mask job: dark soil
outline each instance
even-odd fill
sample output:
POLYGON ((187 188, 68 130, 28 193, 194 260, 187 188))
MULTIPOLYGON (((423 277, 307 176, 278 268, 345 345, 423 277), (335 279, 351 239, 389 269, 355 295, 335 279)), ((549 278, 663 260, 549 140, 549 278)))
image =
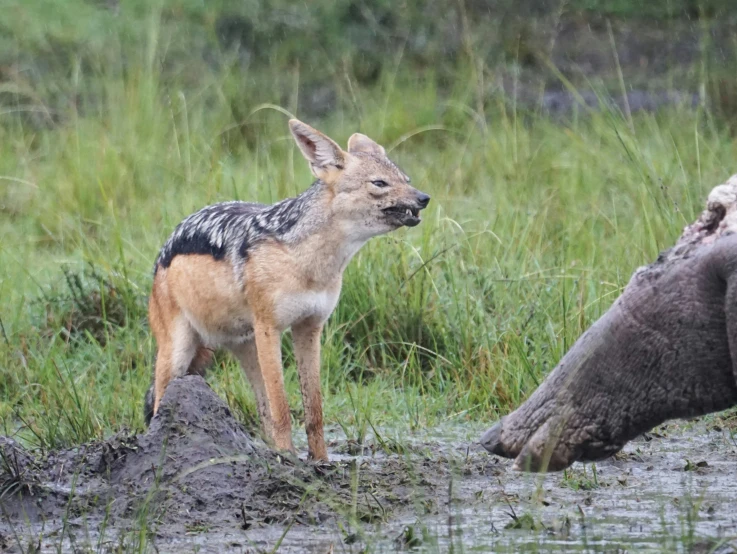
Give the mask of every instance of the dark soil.
MULTIPOLYGON (((329 519, 339 520, 349 536, 352 524, 384 519, 396 509, 433 493, 432 481, 418 477, 421 466, 409 466, 397 457, 370 464, 355 461, 313 464, 274 452, 259 441, 253 440, 234 418, 225 404, 198 375, 175 380, 168 388, 158 414, 145 434, 135 435, 120 433, 107 440, 36 457, 11 439, 0 437, 2 460, 0 479, 1 536, 6 543, 34 543, 25 536, 57 537, 39 542, 43 549, 59 542, 59 536, 69 535, 63 542, 73 549, 82 528, 87 535, 81 543, 99 541, 103 529, 108 529, 108 539, 126 547, 126 532, 138 531, 143 523, 154 539, 178 533, 246 530, 264 525, 319 525, 329 519)), ((5 544, 11 552, 14 544, 5 544)))

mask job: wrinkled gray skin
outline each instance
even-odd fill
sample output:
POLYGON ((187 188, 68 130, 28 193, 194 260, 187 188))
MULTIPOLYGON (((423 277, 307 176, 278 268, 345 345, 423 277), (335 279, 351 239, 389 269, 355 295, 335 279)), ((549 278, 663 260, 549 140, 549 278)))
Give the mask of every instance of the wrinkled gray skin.
POLYGON ((582 335, 549 376, 524 404, 486 432, 479 441, 491 453, 516 459, 514 469, 530 471, 559 471, 578 461, 593 461, 608 457, 620 450, 631 439, 668 419, 692 417, 725 409, 737 403, 737 233, 737 180, 736 176, 712 191, 707 208, 698 221, 688 227, 675 247, 661 254, 656 262, 636 272, 622 294, 604 316, 582 335))

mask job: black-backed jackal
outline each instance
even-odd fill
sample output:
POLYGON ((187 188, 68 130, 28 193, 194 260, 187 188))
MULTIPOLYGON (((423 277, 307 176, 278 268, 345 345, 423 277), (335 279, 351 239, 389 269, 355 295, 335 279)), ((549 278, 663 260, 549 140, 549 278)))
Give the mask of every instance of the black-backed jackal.
POLYGON ((335 307, 340 294, 343 270, 358 250, 370 238, 404 226, 416 226, 420 221, 419 213, 431 198, 411 186, 409 177, 386 157, 385 149, 361 133, 350 136, 346 152, 324 134, 293 118, 288 126, 317 180, 305 192, 272 205, 241 202, 227 202, 206 207, 183 220, 162 248, 156 262, 153 287, 149 305, 149 321, 158 346, 154 382, 146 400, 147 420, 155 414, 168 383, 175 377, 204 370, 213 348, 226 347, 238 358, 255 393, 260 418, 266 436, 276 448, 293 451, 290 414, 284 387, 280 341, 281 333, 291 327, 304 407, 309 454, 313 459, 326 460, 320 382, 320 338, 323 325, 335 307))

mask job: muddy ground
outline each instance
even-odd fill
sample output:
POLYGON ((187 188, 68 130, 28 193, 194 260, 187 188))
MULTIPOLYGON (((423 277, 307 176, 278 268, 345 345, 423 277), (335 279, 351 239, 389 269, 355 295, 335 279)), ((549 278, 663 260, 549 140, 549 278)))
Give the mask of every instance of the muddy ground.
POLYGON ((541 476, 511 472, 511 462, 490 456, 473 444, 481 430, 457 425, 392 441, 373 441, 366 449, 334 436, 330 447, 330 464, 314 464, 276 454, 249 436, 200 377, 192 376, 175 381, 169 388, 160 413, 146 434, 132 436, 122 433, 102 442, 36 457, 8 438, 1 438, 2 462, 0 477, 0 551, 17 552, 139 550, 143 537, 148 537, 148 552, 253 552, 278 550, 282 552, 381 551, 550 550, 729 552, 737 550, 737 443, 718 419, 693 423, 672 423, 631 444, 616 459, 588 466, 577 465, 565 474, 541 476))

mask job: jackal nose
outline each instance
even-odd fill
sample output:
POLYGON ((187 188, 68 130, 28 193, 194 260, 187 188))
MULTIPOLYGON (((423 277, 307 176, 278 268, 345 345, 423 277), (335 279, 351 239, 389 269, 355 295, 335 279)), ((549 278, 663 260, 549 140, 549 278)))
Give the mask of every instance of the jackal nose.
POLYGON ((425 208, 429 203, 431 197, 427 194, 420 192, 417 196, 417 201, 419 204, 421 208, 425 208))

